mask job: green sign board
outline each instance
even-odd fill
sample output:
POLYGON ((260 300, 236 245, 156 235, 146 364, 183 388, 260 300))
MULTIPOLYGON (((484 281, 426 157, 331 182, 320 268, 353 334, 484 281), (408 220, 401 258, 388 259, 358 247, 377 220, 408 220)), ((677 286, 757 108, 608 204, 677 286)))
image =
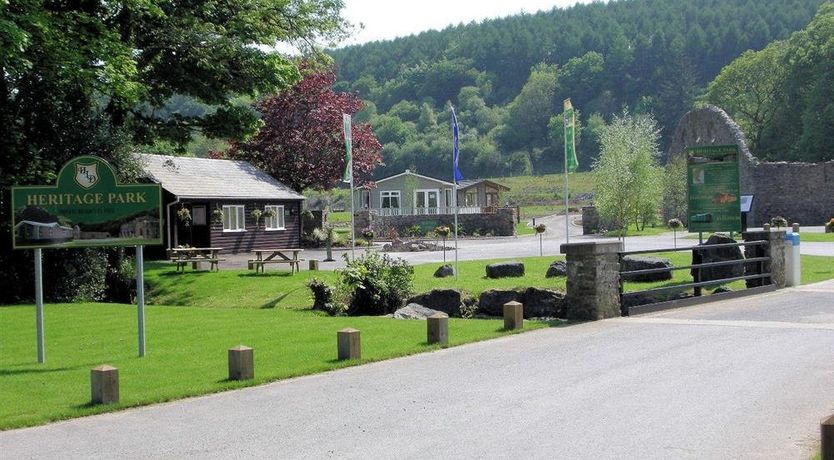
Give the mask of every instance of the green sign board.
POLYGON ((59 173, 56 186, 22 186, 12 187, 13 245, 15 249, 41 248, 69 248, 76 247, 157 245, 162 244, 162 210, 161 187, 157 184, 118 184, 112 167, 104 160, 93 156, 81 156, 67 162, 59 173))
POLYGON ((687 149, 688 209, 689 232, 741 231, 739 164, 739 150, 737 145, 725 145, 723 146, 713 146, 691 147, 687 149))

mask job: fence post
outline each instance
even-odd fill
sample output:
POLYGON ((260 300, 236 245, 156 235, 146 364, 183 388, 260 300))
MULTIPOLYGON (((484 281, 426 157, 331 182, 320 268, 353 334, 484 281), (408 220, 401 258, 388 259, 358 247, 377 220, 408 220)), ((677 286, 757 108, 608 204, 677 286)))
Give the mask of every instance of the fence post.
POLYGON ((507 330, 523 329, 523 304, 515 301, 511 301, 504 304, 503 307, 504 329, 507 330))
POLYGON ((566 316, 571 319, 595 320, 621 316, 621 309, 619 292, 619 256, 618 252, 622 250, 622 244, 617 241, 599 241, 564 244, 560 246, 561 253, 566 254, 567 282, 567 293, 565 301, 566 309, 566 316))
POLYGON ((448 345, 448 315, 444 313, 439 312, 427 317, 427 343, 430 344, 438 343, 442 345, 448 345))
POLYGON ((119 402, 119 380, 118 369, 112 366, 106 364, 91 369, 91 400, 92 404, 107 404, 119 402))
POLYGON ((834 460, 834 416, 824 419, 820 422, 821 438, 821 460, 834 460))
POLYGON ((360 331, 352 328, 345 328, 337 332, 337 344, 338 358, 339 360, 360 359, 361 357, 360 331))
POLYGON ((745 264, 745 275, 759 274, 771 272, 770 281, 761 278, 748 280, 746 282, 748 288, 772 284, 778 289, 784 288, 786 284, 786 257, 785 230, 749 231, 742 234, 744 242, 767 241, 766 245, 745 246, 745 258, 762 257, 770 257, 770 261, 756 264, 756 268, 751 268, 751 264, 745 264))
POLYGON ((229 380, 249 380, 254 378, 254 362, 253 349, 243 345, 239 345, 228 349, 228 376, 229 380))
MULTIPOLYGON (((693 265, 700 265, 703 261, 703 255, 700 249, 702 246, 698 245, 693 248, 693 265)), ((692 274, 694 283, 698 283, 701 282, 701 268, 695 267, 692 274)), ((697 297, 702 295, 702 287, 696 286, 693 290, 693 294, 697 297)))

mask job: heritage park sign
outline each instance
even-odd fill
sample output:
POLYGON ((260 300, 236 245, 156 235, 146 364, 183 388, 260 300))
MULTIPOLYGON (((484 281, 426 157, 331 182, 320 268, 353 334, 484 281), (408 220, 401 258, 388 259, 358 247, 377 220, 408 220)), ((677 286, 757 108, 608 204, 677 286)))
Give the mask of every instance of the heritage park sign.
POLYGON ((707 146, 691 147, 687 149, 688 214, 689 231, 698 233, 719 231, 736 232, 741 231, 739 160, 739 150, 737 145, 720 145, 718 146, 707 146))
POLYGON ((111 165, 101 158, 93 156, 79 156, 67 162, 59 172, 55 186, 12 186, 12 201, 13 247, 17 249, 35 249, 35 280, 38 362, 44 362, 44 347, 41 248, 60 248, 130 246, 136 246, 137 299, 138 307, 139 355, 145 355, 144 309, 143 246, 162 244, 162 202, 161 187, 157 184, 119 184, 111 165))

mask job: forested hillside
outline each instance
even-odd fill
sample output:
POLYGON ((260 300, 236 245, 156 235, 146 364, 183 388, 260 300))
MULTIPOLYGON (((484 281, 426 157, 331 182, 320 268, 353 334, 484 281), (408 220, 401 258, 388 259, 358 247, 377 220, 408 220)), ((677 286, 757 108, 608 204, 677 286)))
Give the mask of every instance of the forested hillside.
POLYGON ((625 0, 591 4, 452 27, 391 41, 377 42, 328 51, 339 66, 338 90, 354 91, 370 103, 356 118, 370 121, 384 147, 385 167, 377 170, 377 177, 412 168, 429 175, 447 176, 451 151, 449 103, 454 104, 461 122, 461 168, 467 177, 533 173, 540 174, 558 171, 562 164, 562 101, 569 96, 582 116, 579 142, 580 168, 587 168, 598 149, 591 133, 625 106, 635 113, 653 112, 663 130, 663 144, 681 115, 687 111, 724 66, 748 49, 759 50, 774 40, 787 39, 791 33, 807 26, 823 0, 625 0))
POLYGON ((773 42, 763 50, 746 52, 725 67, 708 87, 705 100, 723 108, 737 121, 745 133, 752 152, 761 159, 780 161, 786 160, 812 162, 834 160, 834 149, 831 145, 831 139, 834 134, 834 40, 834 2, 829 1, 824 4, 809 25, 786 40, 773 42))

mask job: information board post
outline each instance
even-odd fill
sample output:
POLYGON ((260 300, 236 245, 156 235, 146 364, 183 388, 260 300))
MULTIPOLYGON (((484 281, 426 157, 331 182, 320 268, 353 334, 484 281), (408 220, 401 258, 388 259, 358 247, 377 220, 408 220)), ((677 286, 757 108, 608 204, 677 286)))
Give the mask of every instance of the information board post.
POLYGON ((144 272, 143 249, 143 245, 136 246, 136 276, 138 327, 138 337, 139 357, 145 357, 145 330, 144 299, 144 272))
POLYGON ((44 328, 42 276, 42 250, 37 247, 34 251, 35 279, 36 322, 37 352, 37 357, 38 363, 45 363, 45 357, 44 328))

